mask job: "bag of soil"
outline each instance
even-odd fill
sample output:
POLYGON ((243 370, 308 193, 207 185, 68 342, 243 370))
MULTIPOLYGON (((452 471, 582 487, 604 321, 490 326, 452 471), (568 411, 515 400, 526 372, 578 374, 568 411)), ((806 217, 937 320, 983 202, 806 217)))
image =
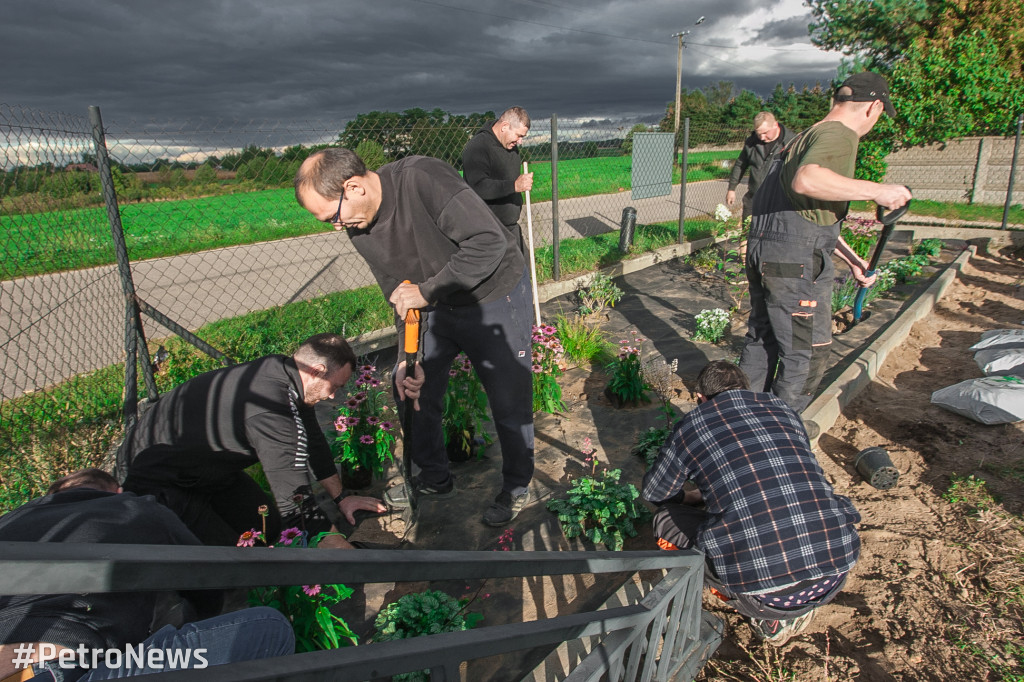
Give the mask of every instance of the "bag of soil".
POLYGON ((1005 376, 1012 375, 1024 377, 1024 348, 1013 348, 1009 349, 990 349, 978 351, 973 358, 981 370, 988 376, 1005 376))
POLYGON ((988 425, 1015 422, 1024 420, 1024 378, 1013 376, 974 378, 936 391, 931 395, 931 402, 956 413, 988 425))
POLYGON ((982 333, 980 341, 970 347, 970 351, 988 350, 1008 348, 1024 348, 1024 329, 1004 329, 1000 330, 992 330, 982 333))

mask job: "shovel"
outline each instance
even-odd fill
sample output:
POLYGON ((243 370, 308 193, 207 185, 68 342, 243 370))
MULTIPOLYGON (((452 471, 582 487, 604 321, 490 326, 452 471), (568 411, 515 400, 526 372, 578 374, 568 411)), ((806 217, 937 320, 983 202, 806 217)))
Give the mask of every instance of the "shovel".
MULTIPOLYGON (((877 244, 864 276, 870 277, 875 274, 882 253, 889 238, 894 230, 896 223, 908 210, 911 204, 909 199, 905 205, 886 214, 885 207, 879 205, 876 209, 876 220, 882 223, 883 228, 877 244)), ((851 326, 856 324, 862 319, 863 305, 869 287, 859 287, 855 300, 853 310, 853 322, 851 326)))
MULTIPOLYGON (((402 475, 409 501, 409 505, 403 512, 402 517, 405 524, 405 539, 412 538, 411 532, 417 520, 417 504, 416 493, 413 485, 412 468, 412 462, 410 451, 412 441, 414 402, 412 398, 406 396, 402 421, 403 447, 402 475)), ((406 376, 415 377, 415 372, 419 348, 420 332, 420 310, 411 309, 407 311, 404 323, 404 346, 406 366, 406 376)))

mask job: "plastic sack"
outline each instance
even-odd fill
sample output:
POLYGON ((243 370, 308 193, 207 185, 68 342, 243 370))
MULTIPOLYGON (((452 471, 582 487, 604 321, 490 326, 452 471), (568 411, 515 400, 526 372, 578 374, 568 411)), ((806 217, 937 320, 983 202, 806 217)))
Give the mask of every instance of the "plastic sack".
POLYGON ((976 351, 987 349, 1016 348, 1024 348, 1024 329, 1003 329, 1001 330, 992 330, 982 333, 980 341, 971 346, 969 350, 976 351))
POLYGON ((1013 376, 974 378, 936 391, 931 395, 931 402, 958 414, 988 425, 1015 422, 1024 420, 1024 378, 1013 376))
POLYGON ((1024 348, 1011 348, 1009 349, 989 349, 978 351, 974 357, 975 361, 986 376, 1005 376, 1012 375, 1024 377, 1024 348))

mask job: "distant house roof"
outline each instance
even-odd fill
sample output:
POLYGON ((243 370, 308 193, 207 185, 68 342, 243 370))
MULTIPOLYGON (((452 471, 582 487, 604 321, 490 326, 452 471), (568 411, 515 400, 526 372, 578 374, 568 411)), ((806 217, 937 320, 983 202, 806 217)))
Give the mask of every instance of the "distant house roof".
POLYGON ((67 165, 64 170, 69 171, 98 172, 98 168, 95 164, 89 163, 77 163, 67 165))

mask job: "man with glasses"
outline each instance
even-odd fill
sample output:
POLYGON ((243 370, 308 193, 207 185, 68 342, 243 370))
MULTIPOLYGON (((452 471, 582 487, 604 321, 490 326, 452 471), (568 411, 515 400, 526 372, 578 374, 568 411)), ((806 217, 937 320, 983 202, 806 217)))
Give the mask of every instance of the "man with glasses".
MULTIPOLYGON (((500 527, 512 520, 527 503, 534 465, 533 453, 531 307, 529 279, 523 255, 512 235, 450 165, 430 157, 410 156, 371 172, 353 151, 332 147, 312 154, 301 166, 295 180, 296 199, 318 219, 345 230, 354 247, 367 262, 386 298, 394 305, 400 334, 404 332, 401 322, 409 309, 420 309, 424 315, 421 365, 425 380, 420 397, 420 409, 411 416, 415 439, 409 444, 412 461, 420 468, 410 491, 405 484, 389 489, 384 501, 394 508, 408 508, 411 494, 421 499, 446 499, 456 493, 443 440, 442 413, 452 360, 464 350, 478 373, 489 400, 501 448, 503 462, 501 490, 483 516, 484 523, 500 527)), ((406 370, 402 362, 395 372, 397 382, 403 380, 406 370)))
MULTIPOLYGON (((381 501, 370 497, 346 496, 326 439, 318 423, 313 406, 333 396, 351 377, 356 357, 344 338, 334 334, 317 334, 304 341, 292 356, 274 355, 208 372, 193 378, 160 397, 124 439, 118 461, 129 465, 123 488, 139 495, 152 495, 178 515, 203 544, 234 546, 245 531, 265 529, 269 542, 275 542, 282 528, 305 522, 307 531, 327 530, 330 524, 317 509, 301 509, 293 497, 310 483, 310 473, 319 481, 347 521, 354 524, 355 511, 384 512, 381 501), (273 501, 244 470, 259 462, 273 492, 273 501)), ((347 548, 353 546, 337 534, 320 545, 347 548)), ((418 388, 410 379, 404 387, 411 392, 418 388)))
POLYGON ((508 109, 494 121, 488 121, 466 144, 462 156, 464 178, 469 186, 482 198, 506 228, 512 232, 520 250, 524 249, 522 231, 519 221, 523 203, 522 192, 532 190, 533 173, 521 173, 522 163, 519 151, 519 145, 529 132, 532 121, 524 108, 516 106, 508 109))

